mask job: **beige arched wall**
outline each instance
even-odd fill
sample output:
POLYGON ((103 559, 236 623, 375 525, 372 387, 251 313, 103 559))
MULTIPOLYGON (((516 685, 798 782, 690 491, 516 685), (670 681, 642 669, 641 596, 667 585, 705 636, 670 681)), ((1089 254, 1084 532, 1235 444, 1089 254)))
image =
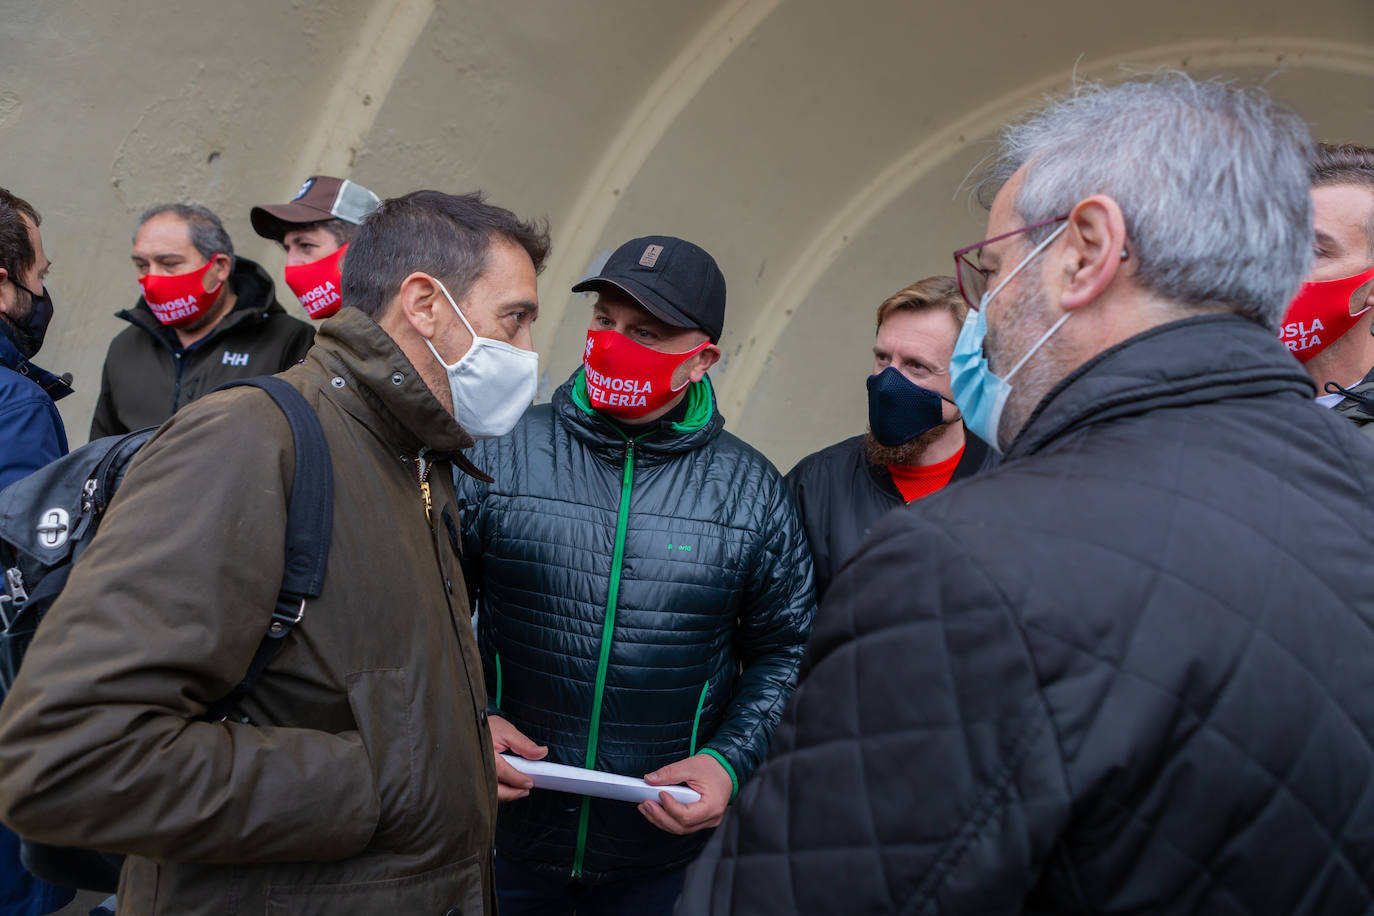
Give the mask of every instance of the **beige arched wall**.
POLYGON ((1374 4, 1367 0, 1218 0, 1212 3, 1043 0, 1038 3, 791 0, 606 0, 577 4, 559 0, 268 0, 108 3, 92 0, 0 1, 0 183, 30 199, 45 216, 44 238, 57 265, 50 286, 61 309, 39 362, 75 375, 79 393, 61 403, 74 443, 84 440, 106 344, 121 325, 111 316, 138 292, 127 259, 129 230, 142 207, 165 200, 196 199, 221 212, 241 252, 280 274, 281 256, 248 227, 249 206, 285 198, 316 168, 350 176, 386 196, 425 186, 451 190, 486 189, 496 203, 551 220, 556 250, 540 283, 543 311, 538 330, 546 395, 577 364, 588 302, 566 291, 599 253, 634 235, 664 231, 689 237, 717 255, 731 286, 723 366, 714 373, 729 425, 784 467, 814 448, 861 430, 872 311, 881 298, 916 278, 949 270, 949 250, 982 236, 983 215, 958 189, 1003 122, 1070 85, 1073 73, 1111 80, 1165 66, 1267 86, 1307 118, 1319 136, 1374 143, 1374 4))

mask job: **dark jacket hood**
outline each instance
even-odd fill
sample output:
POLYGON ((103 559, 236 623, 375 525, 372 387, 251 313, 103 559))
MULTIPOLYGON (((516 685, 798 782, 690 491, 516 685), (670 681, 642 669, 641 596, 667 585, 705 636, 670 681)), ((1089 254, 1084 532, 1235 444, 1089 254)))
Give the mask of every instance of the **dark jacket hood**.
POLYGON ((1008 451, 1007 459, 1032 454, 1052 441, 1086 425, 1166 407, 1183 407, 1231 397, 1248 397, 1288 390, 1310 399, 1316 394, 1311 378, 1267 330, 1247 319, 1229 314, 1199 316, 1161 325, 1129 338, 1090 359, 1058 383, 1038 405, 1008 451))

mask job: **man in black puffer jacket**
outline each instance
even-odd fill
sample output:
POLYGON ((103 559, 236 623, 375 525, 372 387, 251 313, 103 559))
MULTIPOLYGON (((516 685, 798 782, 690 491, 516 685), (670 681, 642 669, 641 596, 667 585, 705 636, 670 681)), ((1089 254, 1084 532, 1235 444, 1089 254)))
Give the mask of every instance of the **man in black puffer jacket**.
POLYGON ((725 430, 705 371, 718 359, 725 300, 724 278, 707 252, 680 239, 659 236, 633 240, 616 251, 600 275, 573 288, 598 292, 582 368, 555 392, 552 404, 533 407, 510 435, 482 442, 471 456, 495 482, 457 481, 471 591, 478 599, 478 633, 493 709, 489 710, 495 747, 568 765, 648 778, 658 786, 684 782, 701 793, 702 800, 685 806, 665 797, 638 805, 544 790, 524 792, 529 782, 500 760, 502 809, 497 827, 497 881, 503 915, 550 911, 575 902, 579 913, 670 913, 687 866, 735 793, 762 759, 792 686, 815 610, 809 549, 786 485, 768 460, 725 430))
POLYGON ((1312 403, 1312 381, 1274 336, 1279 317, 1307 269, 1312 231, 1303 122, 1258 95, 1177 75, 1105 89, 1088 85, 1007 135, 987 235, 963 288, 976 306, 953 354, 953 393, 970 428, 1007 450, 1001 466, 886 516, 831 589, 772 753, 690 874, 680 913, 1132 914, 1350 914, 1374 909, 1374 545, 1374 448, 1348 422, 1312 403))

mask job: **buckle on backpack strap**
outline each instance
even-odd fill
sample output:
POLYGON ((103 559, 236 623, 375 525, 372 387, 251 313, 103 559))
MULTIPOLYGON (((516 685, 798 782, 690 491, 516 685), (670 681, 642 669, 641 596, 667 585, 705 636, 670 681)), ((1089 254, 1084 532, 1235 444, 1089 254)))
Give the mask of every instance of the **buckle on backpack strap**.
POLYGON ((293 608, 290 604, 283 601, 278 602, 272 616, 270 625, 267 632, 267 636, 274 639, 280 639, 287 635, 304 617, 306 599, 302 596, 297 607, 293 608))

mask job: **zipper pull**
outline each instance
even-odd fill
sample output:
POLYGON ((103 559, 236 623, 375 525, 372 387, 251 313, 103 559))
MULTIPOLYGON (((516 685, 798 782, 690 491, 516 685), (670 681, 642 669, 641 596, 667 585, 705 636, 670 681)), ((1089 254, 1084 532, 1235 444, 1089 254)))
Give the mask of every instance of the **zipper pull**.
POLYGON ((431 467, 431 463, 421 455, 414 458, 416 475, 425 510, 427 522, 432 523, 432 499, 431 490, 428 478, 431 467))
POLYGON ((19 606, 27 602, 29 597, 26 591, 22 573, 18 566, 5 569, 5 578, 8 595, 15 607, 19 606))
POLYGON ((82 512, 91 512, 95 507, 95 495, 98 485, 98 481, 94 478, 89 478, 83 486, 82 495, 82 512))

